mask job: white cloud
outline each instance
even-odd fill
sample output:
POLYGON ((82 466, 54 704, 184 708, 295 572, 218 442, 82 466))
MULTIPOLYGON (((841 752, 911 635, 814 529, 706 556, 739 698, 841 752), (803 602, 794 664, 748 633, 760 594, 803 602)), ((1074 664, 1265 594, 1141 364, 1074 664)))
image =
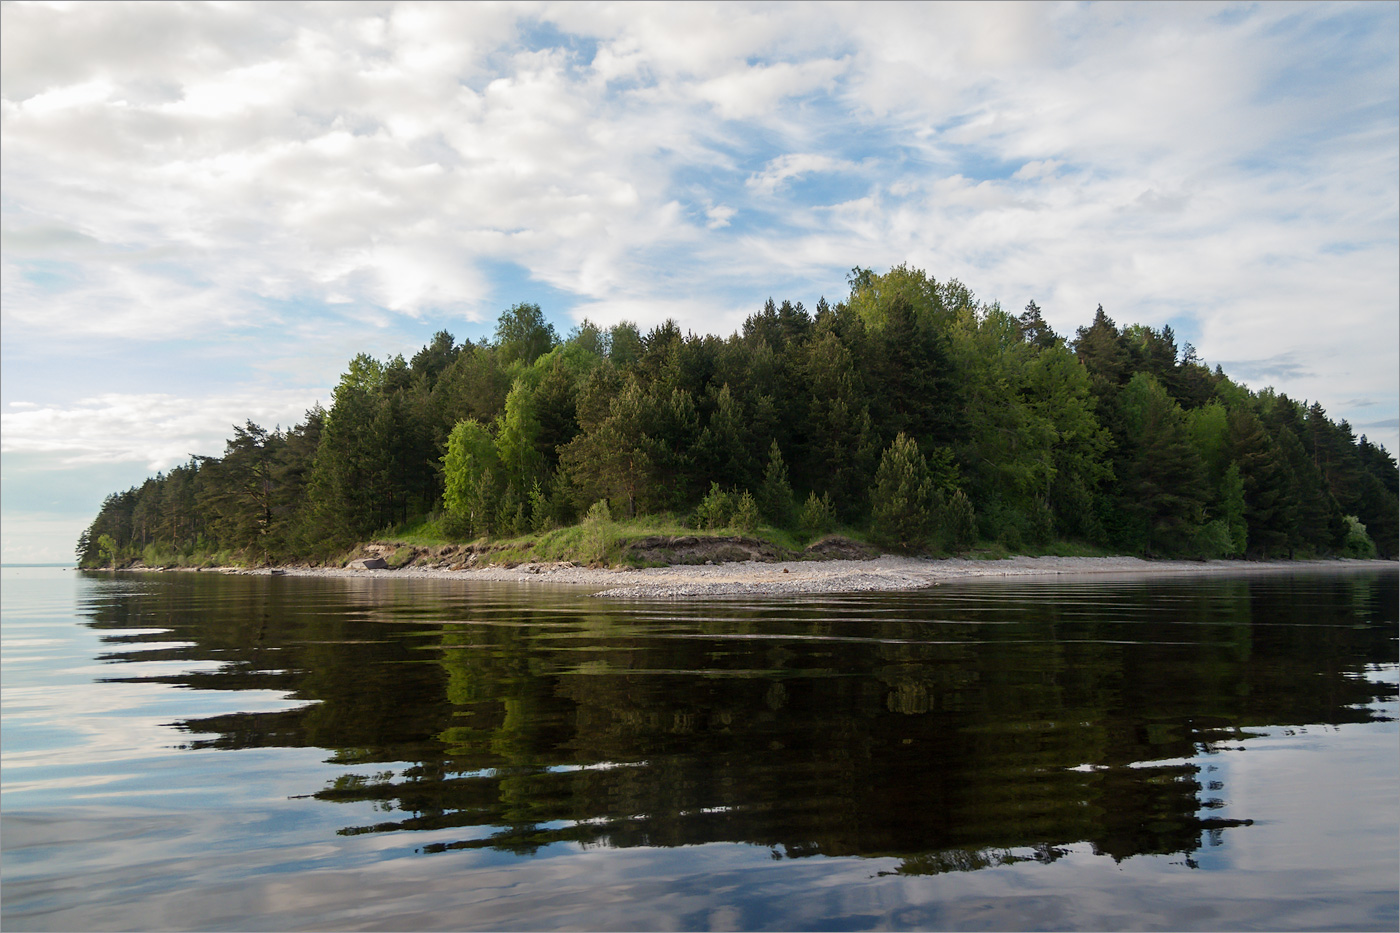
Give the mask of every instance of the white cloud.
POLYGON ((751 175, 745 183, 750 189, 763 194, 771 195, 788 179, 797 178, 807 174, 820 172, 825 173, 851 171, 858 167, 851 162, 819 154, 805 153, 788 153, 769 161, 761 172, 751 175))
POLYGON ((329 391, 286 390, 273 392, 259 391, 214 398, 193 398, 154 393, 140 395, 111 393, 84 399, 68 407, 25 404, 19 411, 0 412, 0 452, 50 455, 58 466, 141 461, 152 471, 163 470, 187 461, 192 454, 220 456, 234 426, 250 420, 270 429, 279 425, 285 429, 303 421, 305 413, 319 398, 329 402, 329 391))
POLYGON ((728 226, 733 217, 738 213, 737 209, 726 205, 709 205, 705 212, 708 219, 707 228, 712 229, 718 229, 728 226))
MULTIPOLYGON (((285 5, 88 5, 69 12, 37 4, 3 6, 4 319, 6 340, 34 347, 96 333, 108 339, 237 336, 276 326, 314 342, 318 331, 486 320, 515 299, 495 270, 508 266, 578 302, 571 314, 654 323, 674 315, 689 329, 728 332, 768 295, 836 293, 851 265, 884 268, 905 260, 1014 308, 1034 297, 1062 333, 1086 322, 1100 301, 1119 322, 1186 323, 1207 360, 1268 361, 1303 352, 1313 375, 1280 367, 1280 388, 1321 398, 1394 398, 1398 176, 1393 6, 972 4, 367 4, 285 5)), ((208 387, 176 387, 172 396, 201 398, 208 387)))
POLYGON ((769 115, 784 99, 832 87, 837 76, 847 69, 846 61, 819 59, 798 64, 779 62, 769 66, 744 66, 700 84, 695 91, 699 97, 714 104, 721 116, 727 119, 749 119, 769 115))

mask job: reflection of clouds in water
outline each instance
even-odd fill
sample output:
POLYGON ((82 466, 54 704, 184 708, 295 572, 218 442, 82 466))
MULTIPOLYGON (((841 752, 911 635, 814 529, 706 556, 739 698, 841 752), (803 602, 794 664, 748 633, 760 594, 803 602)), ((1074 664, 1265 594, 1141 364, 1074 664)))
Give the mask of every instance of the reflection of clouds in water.
MULTIPOLYGON (((517 929, 893 928, 997 929, 1036 928, 1235 928, 1256 925, 1260 902, 1266 902, 1305 928, 1328 928, 1334 903, 1321 907, 1296 887, 1293 872, 1254 876, 1243 886, 1237 874, 1191 870, 1167 857, 1133 858, 1120 863, 1093 856, 1086 844, 1073 845, 1054 863, 1020 862, 992 871, 916 877, 881 876, 896 860, 840 858, 774 862, 762 848, 722 843, 673 849, 617 850, 557 846, 530 860, 488 851, 424 857, 377 836, 339 842, 352 864, 322 864, 325 848, 306 844, 257 849, 232 873, 225 859, 201 849, 193 820, 165 818, 118 830, 89 846, 79 862, 92 882, 80 896, 87 902, 63 915, 72 929, 148 925, 148 917, 184 917, 192 928, 217 924, 220 918, 258 916, 268 928, 517 929), (139 897, 103 899, 96 892, 145 888, 139 897), (153 851, 127 848, 154 835, 161 858, 153 851)), ((1372 894, 1386 867, 1360 867, 1348 880, 1338 879, 1358 918, 1386 915, 1387 899, 1372 894)))
MULTIPOLYGON (((1388 758, 1394 773, 1398 730, 1396 721, 1268 729, 1266 736, 1245 742, 1244 752, 1222 754, 1204 759, 1219 769, 1210 779, 1223 783, 1230 814, 1255 820, 1247 831, 1227 834, 1222 856, 1231 867, 1258 872, 1307 871, 1319 864, 1352 866, 1358 871, 1388 846, 1393 856, 1398 823, 1394 782, 1358 780, 1358 775, 1372 774, 1388 758)), ((1389 703, 1390 716, 1396 715, 1396 704, 1389 703)))
MULTIPOLYGON (((772 603, 758 622, 742 604, 589 608, 566 596, 537 602, 506 586, 473 603, 471 587, 166 575, 104 590, 108 607, 150 591, 132 617, 93 608, 95 630, 57 620, 82 636, 70 670, 41 625, 18 632, 74 689, 35 684, 5 682, 39 716, 74 719, 57 725, 59 781, 37 787, 46 759, 38 744, 13 746, 6 706, 6 926, 36 926, 46 898, 64 905, 46 921, 69 928, 148 926, 150 916, 195 929, 252 917, 265 927, 664 928, 1269 926, 1285 915, 1302 925, 1338 926, 1337 890, 1348 916, 1394 916, 1394 723, 1204 731, 1193 716, 1205 707, 1293 722, 1365 713, 1336 705, 1374 694, 1356 677, 1339 676, 1314 691, 1312 672, 1393 652, 1393 638, 1343 625, 1299 654, 1289 625, 1228 624, 1250 638, 1245 653, 1213 626, 1187 658, 1182 626, 1193 584, 1093 587, 1116 621, 1090 646, 1064 617, 969 628, 971 617, 995 622, 1015 594, 1033 617, 1070 592, 1077 620, 1092 600, 1088 587, 984 586, 949 594, 849 599, 817 621, 772 603), (302 697, 324 701, 306 712, 256 678, 275 657, 302 697), (197 739, 169 727, 196 716, 232 750, 171 748, 197 739), (749 624, 756 634, 794 635, 818 625, 840 640, 703 638, 749 624), (1183 857, 1181 848, 1200 844, 1201 820, 1254 820, 1183 857), (167 676, 172 666, 202 672, 174 683, 86 683, 94 677, 167 676), (448 724, 461 729, 459 756, 434 758, 431 740, 448 724), (1103 812, 1055 822, 1053 852, 1029 847, 1063 808, 1103 812), (1180 663, 1128 670, 1154 638, 1180 663), (1026 629, 1055 622, 1054 652, 1031 650, 1026 629), (576 676, 580 661, 622 638, 595 676, 576 676), (1094 706, 1084 685, 1115 688, 1110 706, 1094 706), (1014 687, 1014 711, 995 705, 994 683, 1014 687), (145 661, 96 665, 93 655, 122 653, 145 661), (1240 682, 1254 687, 1250 708, 1233 706, 1240 682), (589 846, 566 834, 587 825, 599 833, 589 846), (946 620, 907 626, 917 605, 934 618, 946 620), (37 783, 11 802, 11 779, 37 783), (1379 803, 1349 809, 1361 787, 1379 803), (456 674, 463 702, 443 702, 456 674), (1134 618, 1132 640, 1115 626, 1134 618), (160 641, 121 643, 139 632, 160 641), (14 747, 28 756, 14 775, 14 747), (305 799, 332 786, 347 793, 305 799)), ((1316 609, 1280 579, 1205 592, 1249 596, 1256 615, 1317 622, 1316 609)))
MULTIPOLYGON (((176 794, 172 788, 139 788, 146 776, 170 763, 182 767, 179 733, 172 729, 172 722, 195 711, 210 714, 235 711, 269 712, 305 706, 279 691, 179 691, 162 682, 110 682, 112 678, 175 678, 194 673, 217 674, 224 666, 217 660, 148 660, 120 663, 122 654, 188 649, 196 643, 180 639, 119 644, 90 629, 76 625, 70 617, 11 610, 11 602, 5 616, 3 709, 5 718, 4 787, 7 808, 39 805, 45 798, 129 799, 138 793, 176 794)), ((139 584, 101 580, 84 591, 107 599, 123 592, 139 592, 139 584)), ((166 633, 169 629, 134 626, 120 631, 122 638, 166 633)), ((13 840, 6 836, 5 846, 8 851, 13 840)))
MULTIPOLYGON (((6 688, 4 701, 6 741, 4 783, 7 806, 29 806, 39 802, 28 795, 45 799, 82 788, 91 789, 77 796, 95 801, 105 796, 104 788, 119 802, 139 793, 184 794, 172 786, 141 790, 142 776, 167 765, 183 770, 184 740, 171 723, 195 707, 211 714, 236 711, 273 712, 306 706, 277 691, 242 691, 235 693, 173 691, 163 683, 87 683, 56 690, 48 686, 6 688), (24 733, 37 734, 35 740, 25 741, 24 733)), ((150 665, 175 671, 216 670, 217 665, 168 664, 150 665)), ((73 668, 99 677, 113 673, 111 667, 73 668)))

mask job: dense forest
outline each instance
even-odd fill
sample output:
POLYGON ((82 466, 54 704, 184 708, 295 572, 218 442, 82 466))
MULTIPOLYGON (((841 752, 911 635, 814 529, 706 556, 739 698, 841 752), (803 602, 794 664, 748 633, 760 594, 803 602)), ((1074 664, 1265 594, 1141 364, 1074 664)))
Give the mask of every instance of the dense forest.
POLYGON ((605 329, 585 322, 562 340, 535 305, 520 304, 502 313, 492 340, 460 345, 443 331, 409 360, 358 355, 341 377, 328 410, 316 407, 291 429, 237 426, 221 457, 200 456, 108 499, 77 545, 80 566, 102 566, 139 558, 155 564, 220 553, 251 561, 324 560, 357 542, 420 521, 448 540, 519 536, 575 523, 589 514, 623 518, 667 514, 695 528, 775 528, 810 537, 840 527, 890 549, 941 554, 995 544, 1008 551, 1038 551, 1061 541, 1143 556, 1271 558, 1338 555, 1396 557, 1400 533, 1397 463, 1387 451, 1328 418, 1323 408, 1268 390, 1253 392, 1177 345, 1170 327, 1117 326, 1101 307, 1070 341, 1050 329, 1033 301, 1018 315, 978 301, 964 285, 900 265, 884 275, 853 269, 847 300, 815 307, 770 301, 729 338, 683 333, 672 320, 644 334, 627 322, 605 329))

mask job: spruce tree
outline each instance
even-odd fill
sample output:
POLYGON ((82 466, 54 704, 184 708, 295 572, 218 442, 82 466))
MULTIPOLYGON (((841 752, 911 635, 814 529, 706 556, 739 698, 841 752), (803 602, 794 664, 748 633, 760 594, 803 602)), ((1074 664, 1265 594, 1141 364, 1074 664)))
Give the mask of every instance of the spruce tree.
POLYGON ((916 440, 901 432, 883 454, 872 493, 872 530, 876 540, 885 545, 905 550, 917 549, 926 544, 933 522, 930 507, 934 495, 926 460, 919 451, 916 440))
POLYGON ((796 505, 792 489, 789 483, 787 468, 776 439, 770 443, 769 457, 762 484, 759 489, 757 500, 762 516, 776 527, 784 528, 790 527, 795 517, 796 505))

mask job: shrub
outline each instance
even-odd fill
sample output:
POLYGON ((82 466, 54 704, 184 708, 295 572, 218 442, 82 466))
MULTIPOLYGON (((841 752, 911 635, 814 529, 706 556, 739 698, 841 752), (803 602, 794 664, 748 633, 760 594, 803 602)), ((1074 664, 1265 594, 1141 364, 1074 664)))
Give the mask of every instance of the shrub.
POLYGON ((1194 531, 1192 537, 1192 550, 1196 556, 1207 559, 1216 559, 1229 556, 1233 553, 1234 543, 1228 521, 1218 518, 1198 526, 1194 531))
POLYGON ((956 548, 966 547, 972 544, 976 536, 977 518, 974 508, 970 500, 962 490, 956 490, 948 501, 942 521, 945 532, 952 546, 956 548))
POLYGON ((583 521, 583 534, 581 548, 583 558, 592 563, 604 561, 615 536, 615 525, 606 499, 600 499, 590 508, 583 521))
POLYGON ((1349 515, 1345 517, 1349 526, 1343 545, 1343 553, 1347 558, 1374 559, 1377 555, 1377 549, 1367 530, 1365 525, 1361 523, 1358 517, 1349 515))
POLYGON ((730 522, 734 508, 733 497, 719 487, 718 483, 712 483, 710 490, 697 507, 693 516, 693 523, 696 528, 713 529, 726 525, 730 522))
POLYGON ((739 498, 735 506, 731 521, 734 527, 743 532, 752 532, 757 526, 761 518, 759 508, 755 498, 746 490, 739 498))
POLYGON ((811 537, 828 532, 834 527, 835 519, 834 511, 829 493, 825 494, 819 499, 813 491, 809 496, 804 505, 799 518, 799 527, 804 534, 811 537))

